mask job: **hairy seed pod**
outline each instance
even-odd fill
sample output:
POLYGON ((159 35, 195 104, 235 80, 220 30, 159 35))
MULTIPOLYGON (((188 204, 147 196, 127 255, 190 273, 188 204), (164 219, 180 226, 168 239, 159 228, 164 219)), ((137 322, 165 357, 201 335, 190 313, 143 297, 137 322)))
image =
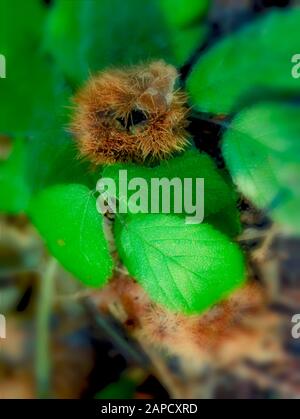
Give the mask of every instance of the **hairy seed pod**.
POLYGON ((188 143, 186 130, 187 118, 186 95, 182 92, 174 89, 177 73, 175 68, 162 61, 157 61, 144 65, 140 65, 124 69, 115 69, 103 71, 90 79, 74 98, 75 110, 70 128, 76 139, 81 156, 86 158, 95 165, 129 161, 140 163, 146 161, 154 161, 167 158, 175 152, 183 150, 188 143))

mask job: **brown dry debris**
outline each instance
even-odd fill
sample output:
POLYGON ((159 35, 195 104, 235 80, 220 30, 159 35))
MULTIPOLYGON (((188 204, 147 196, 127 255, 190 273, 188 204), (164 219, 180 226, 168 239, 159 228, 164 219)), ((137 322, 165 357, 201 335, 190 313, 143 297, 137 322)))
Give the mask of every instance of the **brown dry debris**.
POLYGON ((215 368, 223 368, 246 359, 265 362, 280 359, 282 354, 278 337, 279 329, 279 320, 269 309, 262 288, 254 283, 250 283, 243 288, 235 292, 230 298, 201 315, 188 317, 183 315, 170 312, 150 301, 146 294, 140 286, 132 280, 125 277, 117 277, 102 291, 94 295, 94 302, 100 306, 101 310, 109 311, 125 326, 138 341, 185 360, 199 367, 205 363, 213 364, 215 368))

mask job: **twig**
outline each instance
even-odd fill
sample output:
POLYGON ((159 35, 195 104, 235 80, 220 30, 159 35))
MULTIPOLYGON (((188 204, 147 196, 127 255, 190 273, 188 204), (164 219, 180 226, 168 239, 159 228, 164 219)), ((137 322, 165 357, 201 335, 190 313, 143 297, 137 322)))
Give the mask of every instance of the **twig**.
POLYGON ((36 359, 35 368, 36 372, 37 392, 38 398, 45 398, 49 397, 50 389, 51 362, 50 359, 50 345, 49 324, 53 297, 55 273, 58 265, 55 259, 51 258, 47 264, 45 273, 43 277, 41 277, 40 292, 37 310, 37 330, 36 353, 36 359))

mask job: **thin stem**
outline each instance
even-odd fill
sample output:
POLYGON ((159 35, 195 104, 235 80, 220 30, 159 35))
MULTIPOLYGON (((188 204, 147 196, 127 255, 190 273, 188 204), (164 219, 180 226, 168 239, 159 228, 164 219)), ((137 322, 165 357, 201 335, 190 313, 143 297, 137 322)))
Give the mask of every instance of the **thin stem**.
POLYGON ((51 258, 46 267, 45 275, 41 278, 40 289, 40 293, 38 301, 37 314, 37 327, 36 354, 36 359, 35 368, 36 372, 37 394, 38 398, 45 398, 49 397, 50 391, 51 362, 50 357, 50 342, 49 325, 53 299, 54 283, 55 274, 57 269, 57 262, 55 259, 51 258))

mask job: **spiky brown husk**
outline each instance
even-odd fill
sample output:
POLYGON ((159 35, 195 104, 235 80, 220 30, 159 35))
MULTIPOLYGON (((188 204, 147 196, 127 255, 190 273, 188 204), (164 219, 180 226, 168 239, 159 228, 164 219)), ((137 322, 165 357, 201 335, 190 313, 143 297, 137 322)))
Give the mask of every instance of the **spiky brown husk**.
POLYGON ((116 69, 104 71, 91 78, 78 94, 74 97, 75 110, 71 127, 71 131, 75 136, 81 155, 96 165, 128 161, 141 162, 148 160, 152 161, 167 158, 175 152, 182 151, 188 143, 186 130, 187 118, 186 96, 180 91, 174 91, 174 86, 177 75, 176 69, 160 60, 146 65, 141 65, 122 70, 116 69), (139 121, 133 121, 138 116, 139 121))
MULTIPOLYGON (((227 300, 222 302, 201 315, 188 316, 178 313, 171 312, 151 301, 141 286, 126 276, 117 276, 100 293, 100 306, 102 310, 113 312, 118 311, 116 316, 131 332, 137 340, 176 356, 186 359, 190 362, 201 363, 205 362, 222 368, 240 362, 245 359, 251 359, 259 362, 272 361, 280 358, 282 354, 278 337, 279 329, 279 319, 268 310, 266 297, 262 288, 253 282, 234 292, 227 300)), ((97 305, 97 297, 95 293, 94 300, 97 305)))

